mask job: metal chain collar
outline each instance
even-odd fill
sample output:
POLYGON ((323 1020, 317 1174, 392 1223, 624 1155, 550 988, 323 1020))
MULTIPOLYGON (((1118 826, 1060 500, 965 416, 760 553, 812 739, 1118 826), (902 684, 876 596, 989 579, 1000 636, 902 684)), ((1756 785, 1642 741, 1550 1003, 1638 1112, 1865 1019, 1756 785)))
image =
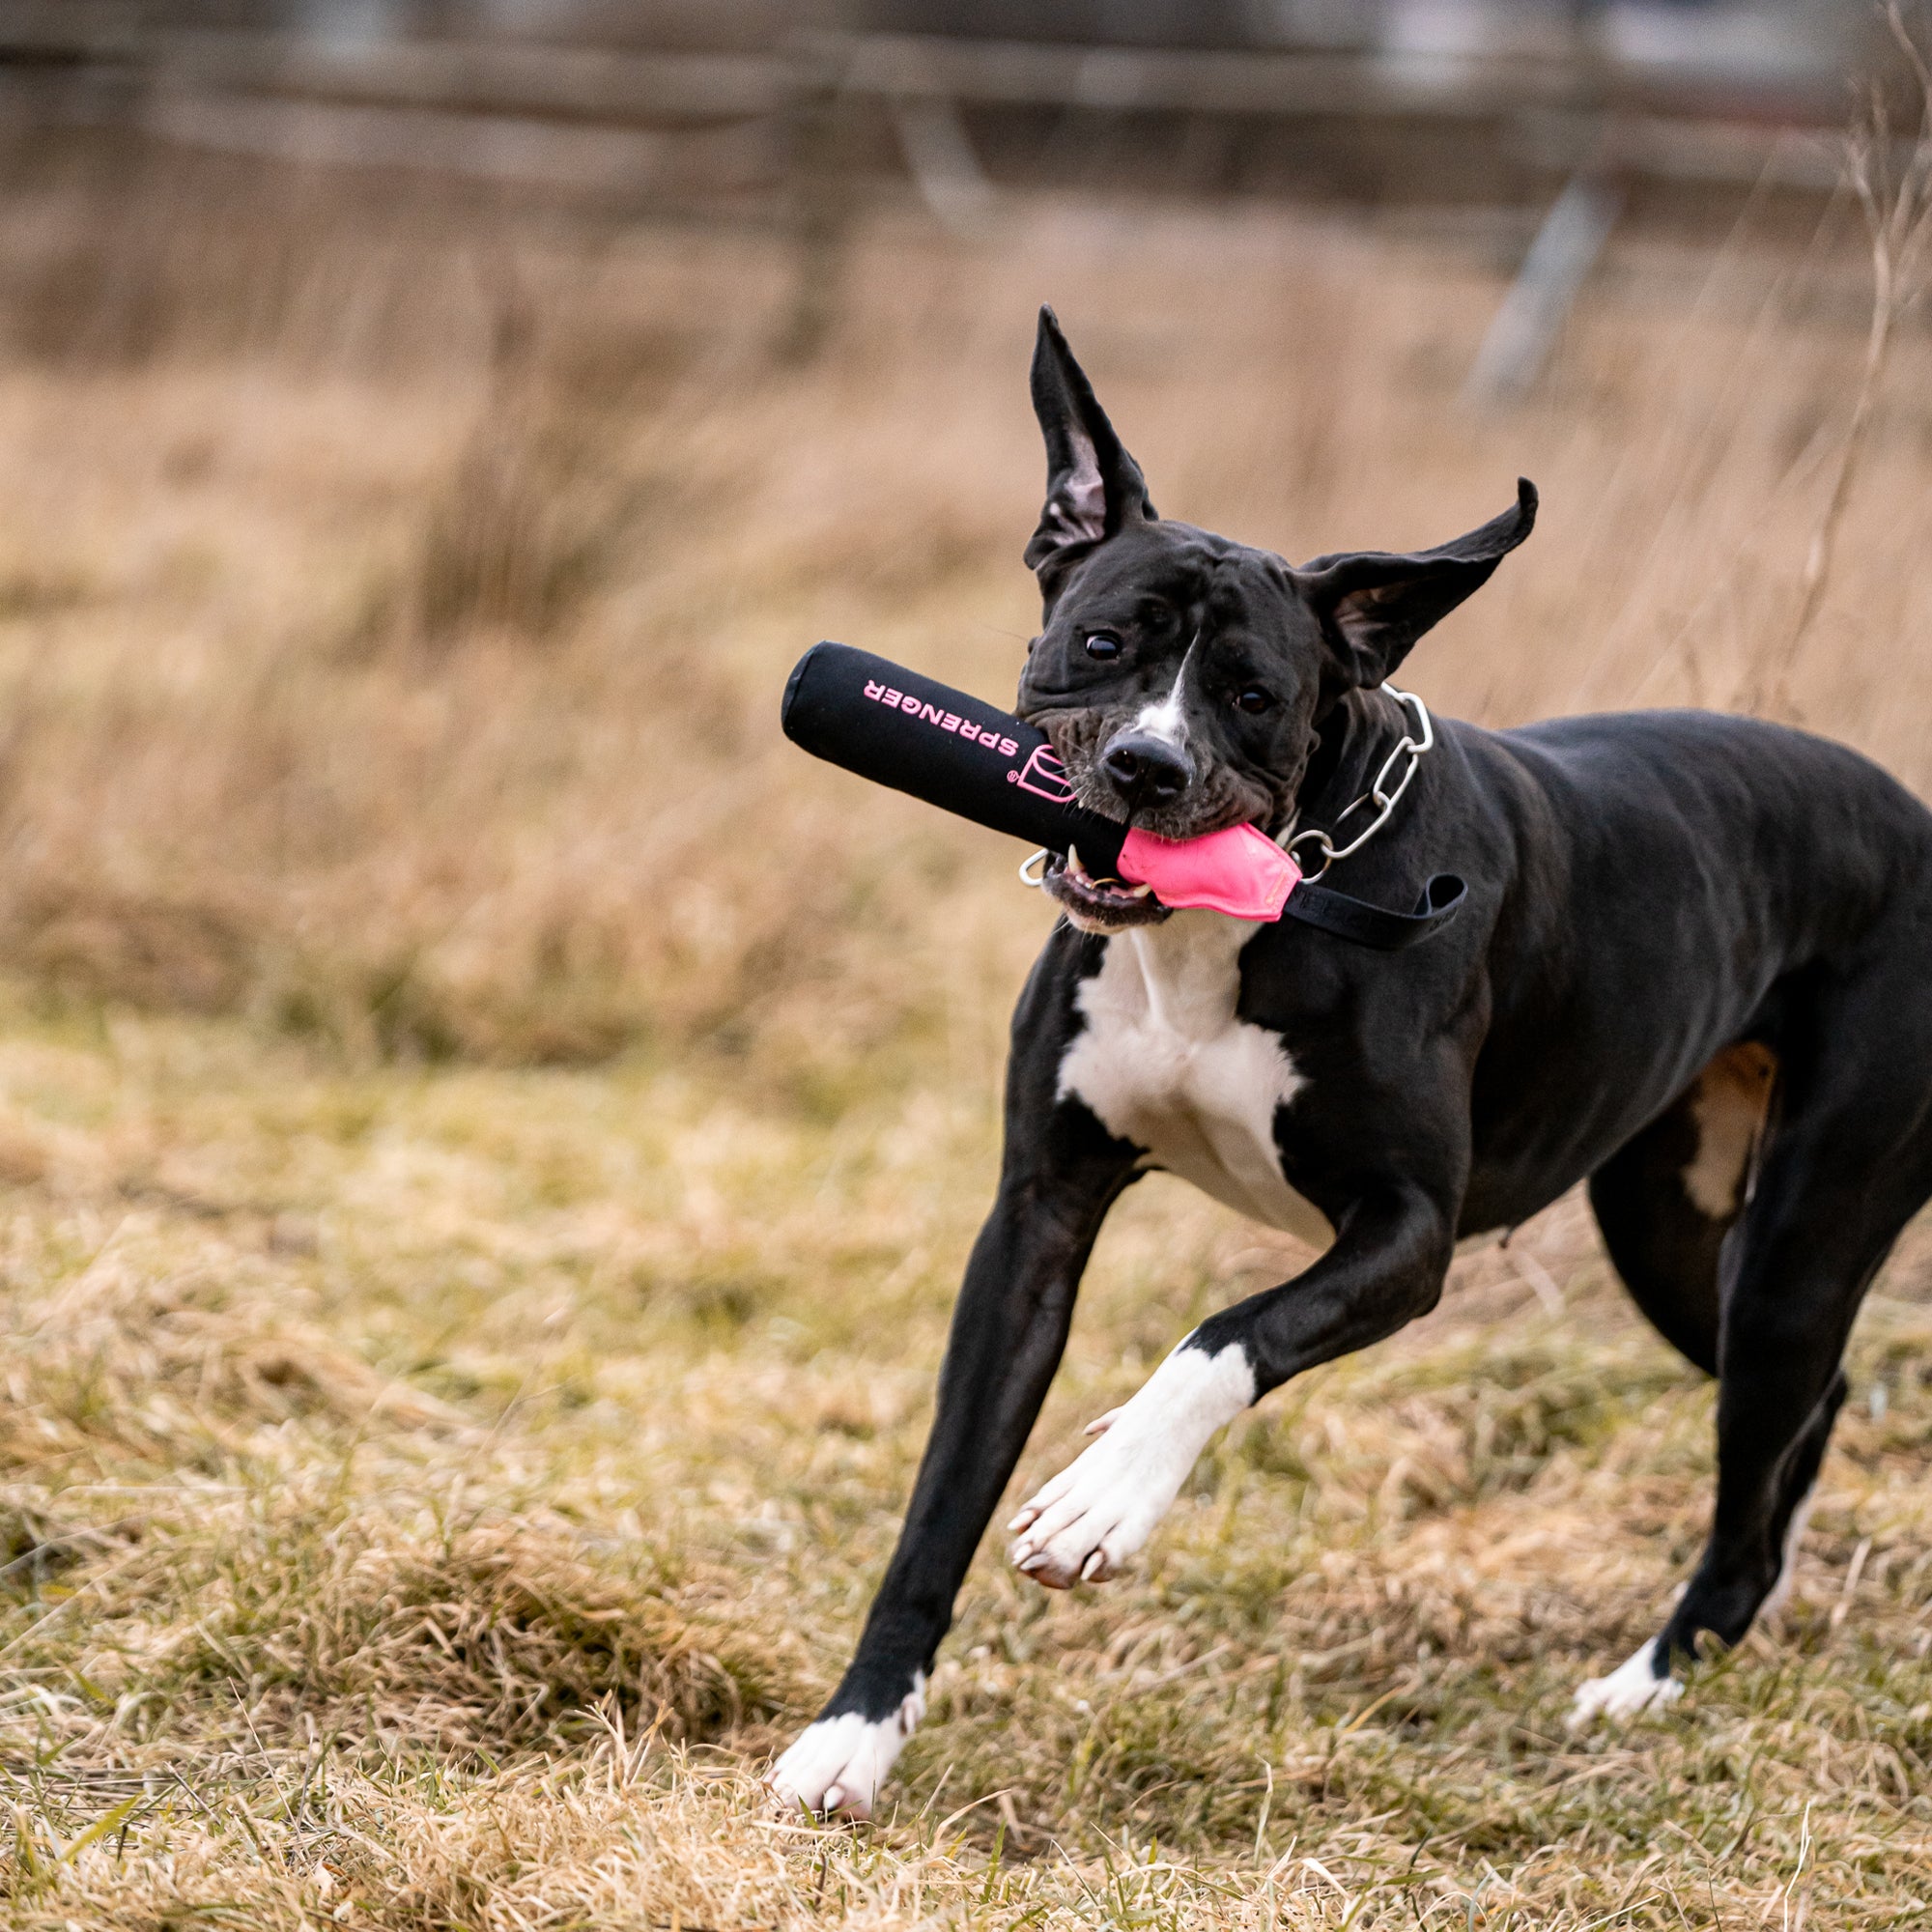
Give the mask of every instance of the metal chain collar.
MULTIPOLYGON (((1295 834, 1286 840, 1282 848, 1293 858, 1296 847, 1313 840, 1321 849, 1320 864, 1302 871, 1303 882, 1314 883, 1336 862, 1354 854, 1384 828, 1414 776, 1422 756, 1435 747, 1433 718, 1421 698, 1385 682, 1379 688, 1404 705, 1413 706, 1421 736, 1406 733, 1385 759, 1369 791, 1350 803, 1333 821, 1337 829, 1356 811, 1373 803, 1378 810, 1376 817, 1346 845, 1336 847, 1328 831, 1318 828, 1295 834), (1390 774, 1406 753, 1410 760, 1392 789, 1388 788, 1390 774)), ((1019 867, 1019 877, 1026 886, 1037 889, 1043 885, 1043 867, 1050 855, 1045 847, 1030 855, 1019 867)))
POLYGON ((1332 829, 1338 830, 1353 813, 1372 804, 1378 808, 1375 818, 1346 845, 1336 846, 1329 831, 1316 828, 1293 835, 1285 843, 1284 851, 1295 858, 1296 847, 1312 841, 1320 848, 1320 863, 1312 869, 1303 868, 1305 882, 1318 881, 1335 862, 1351 856, 1382 830, 1412 780, 1422 758, 1435 745, 1434 723, 1422 699, 1386 682, 1379 688, 1403 704, 1413 707, 1421 736, 1406 733, 1386 757, 1369 791, 1358 797, 1337 815, 1332 829), (1390 789, 1389 777, 1406 754, 1409 761, 1390 789))

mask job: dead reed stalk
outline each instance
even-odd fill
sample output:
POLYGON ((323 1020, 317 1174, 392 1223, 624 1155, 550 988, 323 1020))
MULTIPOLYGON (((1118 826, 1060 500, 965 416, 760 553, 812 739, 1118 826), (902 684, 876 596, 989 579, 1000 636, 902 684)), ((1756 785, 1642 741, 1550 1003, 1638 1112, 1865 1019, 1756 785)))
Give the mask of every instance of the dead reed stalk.
POLYGON ((1752 708, 1797 717, 1790 677, 1829 588, 1842 524, 1856 485, 1899 323, 1924 290, 1926 242, 1932 234, 1932 70, 1897 1, 1889 0, 1885 17, 1901 53, 1916 103, 1916 127, 1911 136, 1896 136, 1885 85, 1872 82, 1846 149, 1846 170, 1864 217, 1870 247, 1872 289, 1870 318, 1852 412, 1838 449, 1831 484, 1801 572, 1798 603, 1788 634, 1763 660, 1750 698, 1752 708))

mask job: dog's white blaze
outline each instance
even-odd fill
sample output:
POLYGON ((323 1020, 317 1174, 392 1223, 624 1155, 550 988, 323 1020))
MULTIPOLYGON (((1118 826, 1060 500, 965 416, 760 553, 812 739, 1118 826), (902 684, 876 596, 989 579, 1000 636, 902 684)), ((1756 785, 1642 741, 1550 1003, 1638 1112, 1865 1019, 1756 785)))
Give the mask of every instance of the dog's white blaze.
POLYGON ((1654 1666, 1657 1639, 1653 1638, 1606 1677, 1585 1681, 1577 1690, 1567 1722, 1570 1729, 1578 1730, 1600 1717, 1615 1720, 1625 1719, 1670 1703, 1683 1694, 1683 1685, 1672 1676, 1657 1677, 1654 1666))
POLYGON ((1146 1150, 1149 1163, 1171 1171, 1235 1209, 1323 1248, 1333 1240, 1332 1226, 1283 1178, 1274 1134, 1276 1114, 1304 1085, 1275 1034, 1236 1018, 1239 952, 1260 925, 1200 909, 1110 938, 1099 972, 1082 983, 1077 997, 1086 1024, 1062 1059, 1058 1093, 1080 1098, 1111 1133, 1146 1150))
POLYGON ((1135 732, 1154 737, 1179 750, 1184 750, 1188 736, 1184 709, 1183 688, 1187 668, 1196 647, 1190 643, 1177 670, 1174 682, 1164 699, 1144 706, 1134 720, 1131 728, 1135 732))
POLYGON ((1179 681, 1178 677, 1175 685, 1162 702, 1145 706, 1133 721, 1132 729, 1137 733, 1155 738, 1179 750, 1184 749, 1187 735, 1179 681))
POLYGON ((811 1723, 775 1763, 764 1779, 780 1805, 790 1812, 803 1807, 816 1813, 840 1813, 858 1819, 869 1818, 880 1787, 924 1712, 925 1675, 919 1673, 913 1688, 893 1717, 876 1721, 852 1712, 811 1723))
POLYGON ((1070 1465, 1041 1489, 1009 1524, 1020 1533, 1010 1551, 1011 1562, 1036 1578, 1061 1587, 1112 1575, 1144 1545, 1213 1435, 1254 1402, 1258 1388, 1247 1356, 1237 1343, 1210 1354, 1182 1343, 1124 1406, 1105 1420, 1105 1433, 1070 1465))

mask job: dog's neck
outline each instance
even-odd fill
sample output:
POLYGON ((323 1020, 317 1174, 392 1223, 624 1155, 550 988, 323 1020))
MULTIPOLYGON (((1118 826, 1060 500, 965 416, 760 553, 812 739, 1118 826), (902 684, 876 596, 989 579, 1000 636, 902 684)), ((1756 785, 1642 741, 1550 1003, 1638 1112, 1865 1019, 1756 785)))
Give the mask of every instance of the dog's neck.
POLYGON ((1295 832, 1331 827, 1343 811, 1368 790, 1383 761, 1406 729, 1409 722, 1400 704, 1379 690, 1350 690, 1331 707, 1317 728, 1317 742, 1295 792, 1291 821, 1295 832))

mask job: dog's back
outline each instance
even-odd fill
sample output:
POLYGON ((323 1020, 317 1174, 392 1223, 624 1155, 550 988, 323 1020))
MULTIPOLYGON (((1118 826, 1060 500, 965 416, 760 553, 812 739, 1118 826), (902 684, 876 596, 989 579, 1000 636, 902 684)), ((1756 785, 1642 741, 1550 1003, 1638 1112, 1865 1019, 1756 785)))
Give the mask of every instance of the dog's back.
MULTIPOLYGON (((1885 772, 1850 749, 1787 727, 1700 711, 1577 716, 1494 733, 1454 724, 1445 728, 1494 808, 1491 835, 1516 841, 1510 888, 1489 942, 1492 1015, 1471 1093, 1477 1156, 1464 1226, 1512 1222, 1600 1166, 1689 1092, 1719 1054, 1752 1039, 1790 1063, 1812 1051, 1822 990, 1899 974, 1904 962, 1932 955, 1932 812, 1885 772)), ((1932 1003, 1903 982, 1882 1051, 1932 1102, 1932 1003)))
POLYGON ((1570 840, 1594 878, 1660 897, 1663 880, 1682 892, 1687 852, 1696 863, 1693 876, 1709 890, 1736 880, 1778 892, 1782 945, 1802 945, 1807 932, 1829 952, 1904 899, 1932 894, 1932 811, 1885 770, 1845 745, 1768 722, 1701 710, 1661 711, 1563 717, 1493 734, 1493 740, 1563 812, 1570 840))

